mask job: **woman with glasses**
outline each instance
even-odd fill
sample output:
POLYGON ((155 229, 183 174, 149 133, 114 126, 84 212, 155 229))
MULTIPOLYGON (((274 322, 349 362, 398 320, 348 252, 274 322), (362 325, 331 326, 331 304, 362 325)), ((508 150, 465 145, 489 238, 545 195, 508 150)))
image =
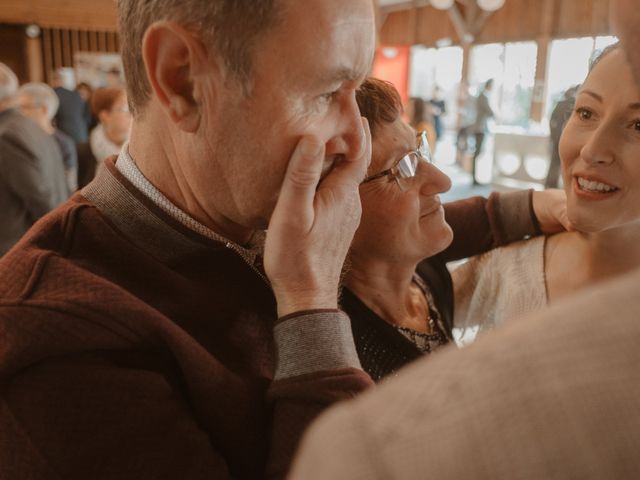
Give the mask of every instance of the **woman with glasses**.
POLYGON ((539 232, 534 211, 546 232, 558 228, 564 200, 556 191, 539 192, 532 203, 532 192, 519 192, 500 195, 494 193, 488 200, 476 197, 442 206, 438 195, 451 187, 450 179, 432 164, 425 133, 418 134, 402 119, 401 99, 392 84, 376 79, 368 79, 358 91, 356 96, 362 115, 368 119, 372 135, 372 159, 368 176, 361 185, 362 219, 351 248, 341 306, 350 316, 357 350, 364 370, 376 381, 400 368, 408 362, 451 342, 453 322, 453 286, 445 262, 474 255, 539 232))

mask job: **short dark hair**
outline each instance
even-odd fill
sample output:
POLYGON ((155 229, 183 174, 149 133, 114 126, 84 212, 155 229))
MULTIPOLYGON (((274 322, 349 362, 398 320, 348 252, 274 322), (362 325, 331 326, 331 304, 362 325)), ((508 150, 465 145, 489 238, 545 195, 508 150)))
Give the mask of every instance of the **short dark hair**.
POLYGON ((142 53, 142 43, 144 35, 150 25, 157 21, 172 20, 202 35, 206 43, 215 45, 227 67, 242 82, 246 89, 250 77, 251 67, 251 53, 257 38, 260 34, 272 27, 277 17, 277 3, 281 0, 118 0, 120 40, 130 108, 134 116, 142 109, 150 97, 151 89, 146 73, 142 53))
POLYGON ((389 123, 394 122, 403 112, 402 100, 397 90, 393 84, 389 82, 375 78, 369 76, 356 91, 356 99, 362 116, 368 120, 372 136, 374 136, 378 127, 384 122, 389 123))

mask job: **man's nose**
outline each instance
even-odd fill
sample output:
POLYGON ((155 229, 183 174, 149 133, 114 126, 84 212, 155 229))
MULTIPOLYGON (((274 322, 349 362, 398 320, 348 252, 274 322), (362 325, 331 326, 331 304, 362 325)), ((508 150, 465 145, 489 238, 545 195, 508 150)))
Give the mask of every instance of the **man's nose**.
POLYGON ((348 157, 352 157, 361 153, 364 146, 364 132, 360 112, 356 102, 355 93, 344 99, 344 101, 340 106, 340 115, 338 127, 335 135, 327 144, 326 151, 327 155, 344 155, 348 157))

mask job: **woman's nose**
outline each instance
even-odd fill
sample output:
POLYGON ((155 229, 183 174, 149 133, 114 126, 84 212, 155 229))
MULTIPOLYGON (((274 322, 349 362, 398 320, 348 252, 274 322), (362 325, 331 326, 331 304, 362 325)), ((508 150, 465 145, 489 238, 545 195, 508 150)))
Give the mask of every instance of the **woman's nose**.
POLYGON ((615 145, 617 141, 614 136, 614 133, 607 124, 602 124, 588 137, 586 142, 580 150, 580 154, 583 160, 589 164, 609 164, 615 159, 615 145))
POLYGON ((418 172, 421 182, 421 189, 426 189, 429 194, 438 193, 443 193, 449 190, 452 186, 451 179, 443 172, 433 164, 425 161, 424 161, 419 164, 418 172))

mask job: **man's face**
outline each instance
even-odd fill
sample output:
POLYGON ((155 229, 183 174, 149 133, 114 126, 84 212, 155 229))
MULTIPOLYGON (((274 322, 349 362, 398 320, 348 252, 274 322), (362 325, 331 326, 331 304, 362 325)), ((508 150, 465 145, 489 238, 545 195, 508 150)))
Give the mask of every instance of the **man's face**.
POLYGON ((280 23, 259 39, 253 55, 252 76, 249 96, 245 95, 236 80, 226 82, 223 98, 213 99, 213 89, 204 84, 201 91, 205 106, 210 99, 214 108, 203 113, 199 141, 203 151, 190 176, 199 201, 208 204, 232 223, 247 228, 265 228, 275 205, 288 161, 298 141, 305 135, 315 135, 327 145, 323 168, 329 169, 334 162, 356 155, 361 149, 363 134, 359 111, 355 99, 355 90, 368 73, 373 56, 375 27, 371 0, 307 0, 303 2, 292 0, 280 0, 284 10, 280 23))
POLYGON ((611 0, 610 7, 610 16, 614 30, 620 39, 634 74, 636 82, 640 84, 640 6, 636 0, 611 0))

